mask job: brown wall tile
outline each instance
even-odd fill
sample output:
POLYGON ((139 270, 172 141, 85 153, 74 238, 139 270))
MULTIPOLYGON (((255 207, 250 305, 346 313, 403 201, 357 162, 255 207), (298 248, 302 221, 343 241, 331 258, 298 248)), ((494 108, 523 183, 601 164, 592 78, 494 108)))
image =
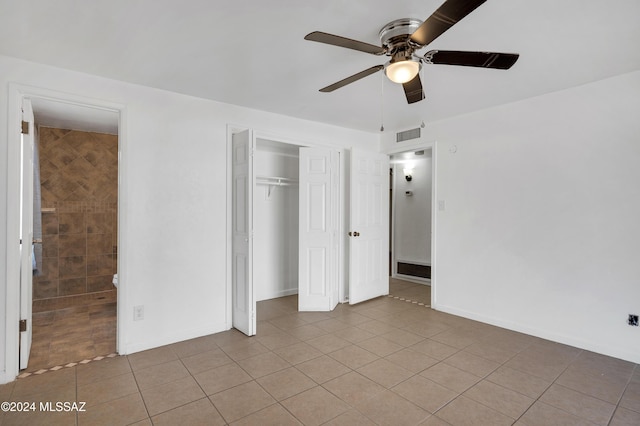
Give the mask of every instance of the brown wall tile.
POLYGON ((111 234, 87 234, 87 255, 91 256, 94 255, 111 254, 113 253, 112 238, 111 234))
POLYGON ((36 279, 34 279, 33 296, 34 300, 44 299, 56 297, 58 296, 58 280, 52 281, 44 281, 36 279))
POLYGON ((59 260, 59 275, 60 279, 71 278, 77 278, 81 277, 86 276, 87 266, 86 261, 86 257, 82 256, 75 256, 73 257, 61 257, 59 260))
POLYGON ((96 292, 110 290, 115 289, 112 283, 113 275, 109 275, 95 276, 91 276, 87 277, 87 292, 96 292))
POLYGON ((59 230, 58 229, 59 225, 58 220, 58 216, 56 213, 52 213, 42 212, 42 229, 43 235, 47 235, 58 234, 59 230))
POLYGON ((43 247, 42 256, 45 257, 58 257, 59 252, 58 247, 59 240, 57 234, 53 235, 43 235, 43 242, 42 249, 43 247))
POLYGON ((86 234, 82 233, 83 234, 59 234, 59 257, 85 256, 87 252, 87 247, 86 234))
POLYGON ((85 232, 84 219, 84 213, 60 213, 59 216, 59 234, 76 234, 85 232))
POLYGON ((115 272, 113 268, 113 255, 99 255, 95 256, 87 256, 87 276, 92 276, 113 274, 115 272))

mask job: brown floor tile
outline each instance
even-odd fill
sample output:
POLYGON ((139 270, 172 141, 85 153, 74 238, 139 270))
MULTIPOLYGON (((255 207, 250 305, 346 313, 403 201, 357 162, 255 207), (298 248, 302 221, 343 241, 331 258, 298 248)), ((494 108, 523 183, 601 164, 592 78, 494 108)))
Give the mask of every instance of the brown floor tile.
POLYGON ((315 358, 297 365, 296 367, 305 374, 319 384, 321 384, 347 373, 351 371, 350 369, 337 361, 325 355, 315 358))
POLYGON ((400 425, 410 425, 417 424, 429 417, 430 413, 424 410, 398 395, 390 391, 385 391, 371 398, 360 402, 356 404, 356 408, 377 424, 382 426, 385 425, 393 426, 400 425))
POLYGON ((148 416, 144 403, 140 394, 136 394, 130 395, 114 400, 102 403, 87 409, 86 412, 78 413, 78 425, 106 425, 108 426, 120 424, 125 425, 146 419, 148 416))
POLYGON ((351 409, 335 418, 324 424, 326 426, 374 426, 377 425, 361 413, 355 409, 351 409))
POLYGON ((291 367, 266 376, 256 380, 266 391, 278 401, 280 401, 293 396, 306 390, 316 386, 315 382, 295 368, 291 367))
POLYGON ((323 387, 350 405, 353 406, 374 396, 379 393, 383 392, 385 388, 360 374, 356 372, 351 372, 323 384, 323 387))
POLYGON ((216 394, 209 397, 211 401, 221 414, 227 423, 233 422, 258 411, 276 402, 258 383, 252 381, 216 394))
POLYGON ((329 356, 352 369, 356 369, 379 359, 378 356, 366 350, 354 345, 348 346, 328 354, 329 356))
POLYGON ((481 381, 464 393, 465 396, 512 418, 517 419, 533 404, 535 400, 516 392, 495 384, 488 381, 481 381))
POLYGON ((520 371, 504 366, 502 366, 496 370, 485 379, 487 380, 515 391, 532 398, 536 399, 551 385, 551 381, 532 376, 520 371))
POLYGON ((274 352, 286 361, 293 365, 301 363, 318 357, 322 355, 322 353, 310 345, 304 342, 302 342, 282 348, 275 349, 274 352))
POLYGON ((571 426, 580 426, 593 425, 593 423, 589 422, 584 419, 539 401, 537 401, 520 419, 516 424, 518 425, 535 426, 550 426, 554 425, 571 426))
POLYGON ((186 425, 202 425, 221 426, 226 424, 223 418, 208 398, 204 398, 193 402, 155 416, 151 419, 154 426, 172 426, 181 424, 186 425))
POLYGON ((292 426, 303 425, 301 423, 279 404, 274 404, 232 423, 233 426, 251 426, 255 425, 268 426, 292 426))
POLYGON ((444 363, 455 367, 479 377, 485 377, 498 368, 500 364, 496 362, 474 355, 464 350, 459 352, 444 360, 444 363))
POLYGON ((106 402, 139 392, 136 381, 132 373, 126 373, 110 378, 80 386, 78 384, 77 395, 77 400, 86 402, 88 407, 106 402))
POLYGON ((615 405, 606 402, 559 385, 554 384, 540 397, 540 401, 587 420, 594 423, 604 425, 608 424, 615 409, 615 405))
POLYGON ((640 381, 632 381, 628 386, 624 393, 620 402, 620 406, 627 408, 640 413, 640 381))
POLYGON ((481 380, 481 378, 452 366, 443 363, 439 363, 421 372, 420 375, 444 386, 456 392, 461 393, 465 391, 476 383, 481 380))
POLYGON ((226 355, 221 349, 215 349, 189 356, 181 359, 182 362, 192 375, 193 375, 233 362, 233 360, 226 355))
POLYGON ((259 355, 239 361, 238 364, 248 373, 254 378, 258 378, 284 369, 290 367, 290 364, 288 363, 273 352, 269 352, 259 355))
POLYGON ((403 349, 384 358, 416 374, 438 363, 439 361, 435 359, 411 349, 403 349))
POLYGON ((387 388, 390 388, 398 384, 412 376, 413 373, 385 359, 379 359, 358 369, 357 372, 379 384, 387 388))
POLYGON ((420 376, 414 376, 392 388, 393 391, 418 406, 432 413, 434 413, 460 394, 448 389, 432 381, 420 376))
POLYGON ((640 425, 640 413, 635 411, 630 410, 620 407, 618 407, 609 425, 612 426, 635 426, 640 425))
POLYGON ((134 372, 138 370, 176 360, 178 359, 177 355, 174 353, 170 346, 161 347, 136 353, 132 354, 127 357, 131 366, 131 368, 134 372))
POLYGON ((322 424, 340 415, 348 410, 349 406, 321 386, 317 386, 302 393, 282 401, 282 405, 302 423, 311 426, 322 424))
POLYGON ((207 395, 212 395, 219 392, 224 391, 235 386, 251 381, 252 379, 245 371, 233 362, 232 364, 228 364, 194 375, 194 377, 207 395))
POLYGON ((155 387, 140 390, 150 416, 153 416, 203 398, 205 394, 195 380, 189 376, 189 377, 160 385, 155 387))
POLYGON ((436 413, 436 416, 453 425, 459 426, 474 425, 492 425, 490 426, 510 425, 513 423, 513 419, 463 396, 457 398, 436 413))
POLYGON ((189 371, 184 366, 180 360, 177 360, 137 370, 134 373, 137 384, 141 390, 157 386, 185 378, 189 376, 189 371))

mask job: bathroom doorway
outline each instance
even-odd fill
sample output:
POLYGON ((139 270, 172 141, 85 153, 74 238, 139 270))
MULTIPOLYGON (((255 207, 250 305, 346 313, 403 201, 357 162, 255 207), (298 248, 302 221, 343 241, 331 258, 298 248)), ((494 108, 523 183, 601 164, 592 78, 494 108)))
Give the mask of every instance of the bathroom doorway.
POLYGON ((35 371, 96 358, 116 353, 117 312, 118 202, 118 112, 38 98, 32 98, 36 135, 34 162, 34 232, 34 251, 36 259, 33 278, 32 323, 32 342, 27 371, 35 371))

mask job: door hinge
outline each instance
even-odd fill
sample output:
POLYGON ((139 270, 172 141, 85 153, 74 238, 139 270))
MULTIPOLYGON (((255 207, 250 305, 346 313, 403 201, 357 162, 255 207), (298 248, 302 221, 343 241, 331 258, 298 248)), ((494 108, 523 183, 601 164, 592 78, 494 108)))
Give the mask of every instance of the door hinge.
POLYGON ((27 331, 27 320, 25 319, 21 319, 19 323, 19 330, 20 332, 24 332, 27 331))
POLYGON ((21 133, 24 134, 29 134, 29 122, 25 121, 22 121, 21 127, 21 133))

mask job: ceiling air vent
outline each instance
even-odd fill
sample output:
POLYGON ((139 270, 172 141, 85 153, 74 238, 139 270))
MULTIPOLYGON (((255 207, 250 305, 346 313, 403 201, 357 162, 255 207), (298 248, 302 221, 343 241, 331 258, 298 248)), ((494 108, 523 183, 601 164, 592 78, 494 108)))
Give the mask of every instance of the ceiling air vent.
POLYGON ((407 131, 398 132, 396 135, 396 142, 401 142, 414 139, 419 139, 421 134, 421 129, 419 128, 414 128, 416 129, 405 130, 407 131))

